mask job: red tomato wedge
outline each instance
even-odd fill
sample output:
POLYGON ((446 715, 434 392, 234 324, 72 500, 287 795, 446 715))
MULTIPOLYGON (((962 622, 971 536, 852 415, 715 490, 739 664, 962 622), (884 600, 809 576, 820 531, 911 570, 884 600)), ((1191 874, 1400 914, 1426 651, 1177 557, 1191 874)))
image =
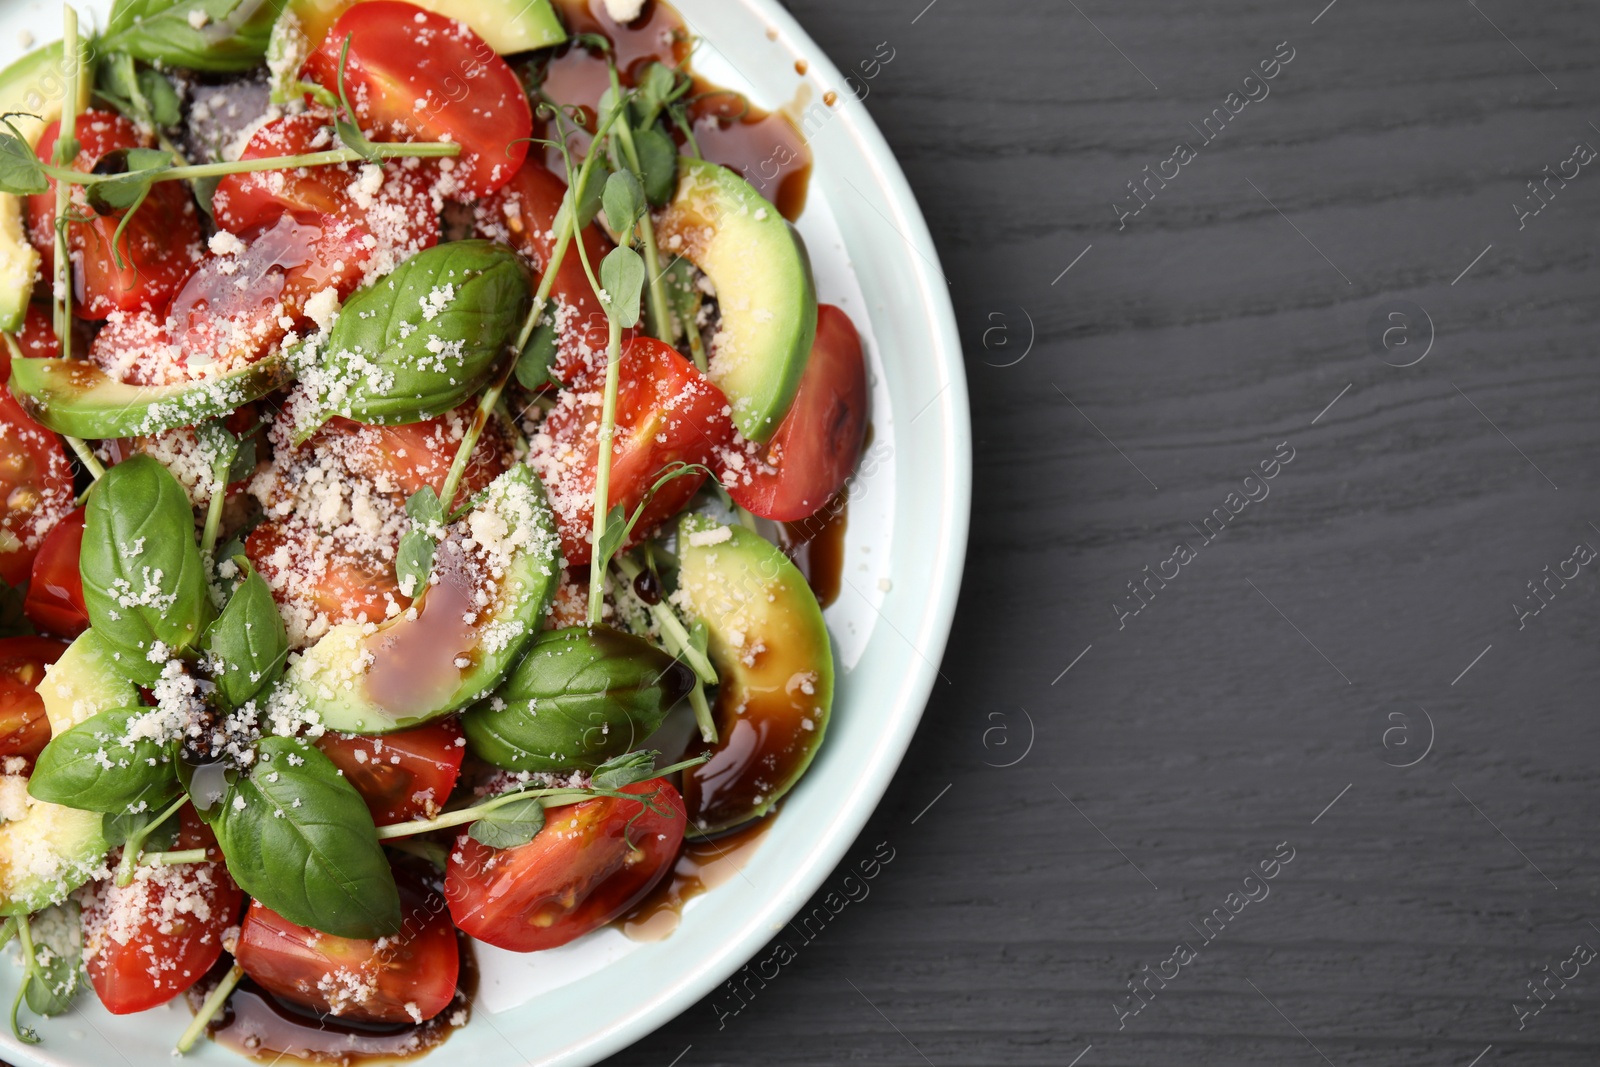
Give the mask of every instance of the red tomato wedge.
POLYGON ((66 649, 67 644, 47 638, 25 636, 0 639, 0 757, 36 757, 51 738, 51 728, 37 689, 44 677, 45 667, 55 662, 66 649))
MULTIPOLYGON (((75 212, 91 221, 69 223, 68 238, 74 261, 74 314, 80 319, 103 320, 116 311, 161 308, 195 267, 201 253, 198 212, 184 182, 157 182, 116 245, 123 264, 119 266, 111 244, 123 213, 98 217, 78 190, 71 199, 75 212)), ((144 139, 131 121, 109 112, 87 111, 79 116, 75 131, 81 147, 72 169, 90 173, 102 157, 118 149, 145 147, 144 139)), ((56 183, 51 179, 49 191, 27 197, 28 236, 43 258, 41 273, 47 280, 53 276, 56 183)), ((59 122, 47 127, 35 150, 41 159, 52 159, 59 133, 59 122)))
POLYGON ((533 114, 521 82, 504 60, 465 24, 397 0, 367 0, 339 16, 322 45, 306 60, 304 74, 336 93, 341 52, 347 36, 350 40, 344 85, 360 126, 376 141, 453 141, 462 147, 459 157, 440 161, 441 188, 454 199, 470 200, 484 197, 509 182, 527 156, 533 114))
MULTIPOLYGON (((83 913, 86 970, 100 1000, 112 1014, 129 1014, 162 1005, 190 987, 216 963, 222 951, 224 932, 236 922, 244 897, 220 861, 157 867, 138 867, 132 884, 118 888, 111 879, 91 883, 83 913)), ((179 847, 202 847, 187 844, 179 834, 179 847)))
POLYGON ((529 844, 502 850, 489 848, 461 833, 450 856, 444 890, 456 925, 470 936, 504 949, 523 952, 558 947, 615 919, 643 898, 672 866, 685 832, 685 811, 679 792, 663 778, 627 786, 621 791, 641 795, 657 793, 653 803, 671 814, 667 818, 633 801, 602 797, 548 811, 546 826, 529 844))
POLYGON ((460 729, 452 718, 380 737, 326 733, 316 743, 364 798, 377 826, 436 816, 454 788, 465 752, 460 729))
POLYGON ((0 578, 13 587, 29 577, 34 558, 47 533, 74 508, 72 468, 57 436, 34 422, 7 391, 0 391, 0 502, 0 578))
POLYGON ((865 437, 870 394, 860 337, 847 315, 836 306, 819 305, 816 339, 793 404, 766 446, 748 444, 736 469, 724 464, 718 475, 736 502, 757 516, 778 521, 794 521, 808 517, 827 504, 844 485, 856 465, 865 437))
POLYGON ((29 586, 24 603, 24 614, 39 630, 65 638, 75 637, 89 627, 79 565, 85 522, 85 509, 80 507, 58 523, 45 538, 33 564, 29 586))
MULTIPOLYGON (((336 416, 301 448, 337 447, 344 466, 351 476, 370 480, 378 490, 407 497, 426 486, 441 491, 467 426, 474 414, 477 403, 471 402, 449 413, 424 421, 394 426, 366 426, 336 416)), ((479 438, 461 480, 453 507, 461 505, 511 466, 512 458, 508 441, 488 427, 479 438)))
POLYGON ((305 518, 291 517, 285 520, 267 520, 258 525, 245 539, 245 554, 271 587, 278 604, 292 610, 300 608, 312 614, 325 614, 330 625, 349 621, 381 622, 388 617, 391 600, 402 611, 411 603, 400 591, 392 560, 345 549, 338 541, 327 544, 315 526, 305 518))
MULTIPOLYGON (((624 348, 619 361, 619 385, 608 498, 609 506, 623 505, 629 517, 665 469, 675 463, 710 464, 733 438, 726 396, 675 349, 653 338, 637 337, 624 348)), ((593 502, 602 407, 603 372, 596 371, 570 390, 563 390, 531 443, 531 460, 546 485, 558 522, 564 557, 569 565, 588 564, 592 554, 593 502)), ((682 509, 704 481, 703 473, 682 476, 664 485, 650 501, 634 531, 637 538, 682 509)))
POLYGON ((460 960, 457 938, 442 898, 411 875, 396 871, 404 924, 398 934, 379 940, 341 938, 294 924, 256 901, 252 902, 241 930, 236 958, 245 973, 270 992, 306 1007, 347 1020, 381 1023, 421 1022, 436 1015, 451 1003, 456 991, 460 960))
MULTIPOLYGON (((505 187, 475 208, 475 228, 477 235, 509 244, 528 259, 542 276, 555 248, 554 222, 567 191, 566 183, 538 162, 529 159, 505 187)), ((557 354, 551 373, 558 382, 569 383, 597 368, 603 369, 609 339, 607 321, 585 273, 577 248, 568 244, 550 294, 558 330, 557 354)), ((614 246, 598 225, 592 223, 582 233, 589 264, 596 268, 614 246)), ((624 343, 632 337, 633 330, 625 331, 624 343)))

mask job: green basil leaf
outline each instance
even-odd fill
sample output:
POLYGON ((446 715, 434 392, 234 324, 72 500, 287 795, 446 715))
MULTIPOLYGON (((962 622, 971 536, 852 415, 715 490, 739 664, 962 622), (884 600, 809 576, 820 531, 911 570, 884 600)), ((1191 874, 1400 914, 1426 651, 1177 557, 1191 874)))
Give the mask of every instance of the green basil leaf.
POLYGON ((180 788, 168 746, 151 739, 128 740, 131 722, 152 712, 151 708, 127 707, 102 712, 53 737, 40 754, 28 783, 28 792, 36 799, 83 810, 111 813, 136 813, 162 808, 178 795, 180 788))
POLYGON ((211 72, 237 72, 251 69, 263 61, 272 26, 282 5, 274 0, 116 0, 100 45, 107 51, 122 51, 146 62, 211 72))
POLYGON ((602 262, 600 268, 600 280, 607 297, 606 302, 608 309, 623 327, 634 327, 640 320, 640 300, 645 279, 645 266, 639 254, 629 247, 619 246, 611 251, 602 262))
MULTIPOLYGON (((102 822, 102 834, 109 849, 124 845, 131 837, 142 832, 152 821, 161 815, 161 809, 134 813, 105 813, 102 822)), ((144 834, 142 847, 147 851, 161 851, 170 848, 175 840, 180 820, 170 816, 154 829, 144 834)))
POLYGON ((70 899, 64 903, 48 907, 30 918, 30 932, 34 950, 33 959, 25 962, 29 976, 25 995, 29 1009, 40 1016, 53 1016, 67 1013, 81 985, 82 929, 79 905, 70 899))
POLYGON ((194 536, 194 520, 188 496, 176 478, 151 456, 137 456, 111 467, 90 490, 80 564, 86 608, 93 628, 111 650, 118 670, 132 681, 149 686, 159 679, 165 658, 192 646, 211 619, 212 611, 201 558, 194 536))
POLYGON ((602 202, 611 231, 618 234, 630 234, 645 209, 644 190, 639 180, 631 171, 621 170, 610 175, 603 189, 602 202))
POLYGON ((17 134, 8 120, 5 125, 11 132, 0 134, 0 191, 20 196, 47 192, 50 186, 43 166, 26 139, 17 134))
POLYGON ((657 207, 664 206, 672 197, 676 188, 677 162, 678 154, 676 146, 670 137, 654 126, 634 133, 635 148, 640 164, 640 179, 645 196, 650 204, 657 207))
POLYGON ((532 797, 511 802, 493 810, 470 825, 467 836, 488 847, 499 849, 513 848, 530 843, 545 826, 545 810, 539 798, 532 797))
POLYGON ((598 789, 619 790, 626 786, 650 779, 655 776, 655 760, 658 753, 651 751, 633 751, 614 757, 595 769, 591 779, 591 787, 598 789))
POLYGON ((547 315, 535 329, 518 358, 515 370, 517 380, 524 388, 532 390, 539 389, 551 381, 551 370, 557 353, 558 337, 553 319, 547 315))
POLYGON ((367 424, 395 424, 422 421, 458 405, 486 385, 520 328, 531 300, 526 268, 513 250, 481 239, 444 243, 413 256, 389 275, 349 297, 326 342, 321 368, 301 380, 317 394, 321 407, 313 426, 299 426, 298 440, 303 440, 335 413, 367 424))
POLYGON ((213 823, 230 872, 243 891, 292 922, 346 938, 371 939, 394 934, 401 928, 401 907, 392 872, 363 798, 320 750, 299 740, 275 736, 261 739, 255 765, 231 784, 213 823))
POLYGON ((245 576, 235 589, 221 614, 205 633, 202 645, 208 654, 213 678, 220 696, 232 708, 240 707, 275 683, 282 674, 289 650, 288 638, 284 624, 265 580, 251 568, 247 560, 236 560, 245 576))
POLYGON ((431 486, 425 486, 406 498, 405 511, 416 523, 425 526, 441 525, 445 520, 445 512, 436 490, 431 486))
POLYGON ((416 597, 427 586, 438 544, 434 538, 421 530, 413 529, 402 536, 397 553, 395 569, 400 590, 405 596, 416 597))
POLYGON ((490 700, 470 709, 461 719, 471 753, 507 770, 545 772, 595 768, 634 749, 657 730, 664 718, 693 685, 693 672, 685 665, 641 638, 608 627, 577 628, 541 632, 524 658, 490 700))

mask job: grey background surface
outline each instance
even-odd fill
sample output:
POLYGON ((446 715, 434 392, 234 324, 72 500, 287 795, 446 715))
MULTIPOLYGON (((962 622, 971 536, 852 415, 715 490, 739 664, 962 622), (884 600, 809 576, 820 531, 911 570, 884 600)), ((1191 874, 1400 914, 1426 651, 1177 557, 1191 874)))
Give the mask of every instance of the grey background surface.
POLYGON ((785 932, 797 955, 741 1007, 726 989, 613 1060, 616 1065, 806 1064, 1279 1065, 1586 1066, 1600 1061, 1600 960, 1563 964, 1581 942, 1600 948, 1596 692, 1600 687, 1600 565, 1571 563, 1576 545, 1600 546, 1596 445, 1599 162, 1584 166, 1535 214, 1527 183, 1600 143, 1595 5, 1553 0, 1220 2, 789 0, 793 12, 842 68, 892 46, 865 102, 908 171, 936 239, 966 342, 975 429, 975 521, 960 614, 920 736, 846 867, 886 842, 894 858, 872 880, 828 885, 856 895, 809 944, 785 932), (1210 144, 1192 128, 1225 101, 1285 41, 1295 56, 1210 144), (1120 230, 1112 205, 1183 140, 1198 154, 1120 230), (1294 456, 1211 542, 1195 528, 1230 497, 1286 441, 1294 456), (1127 982, 1164 966, 1181 940, 1198 954, 1134 1016, 1127 982), (1182 540, 1195 554, 1137 615, 1126 584, 1165 564, 1182 540), (1286 842, 1294 858, 1235 916, 1226 905, 1247 874, 1286 842), (1573 967, 1537 1015, 1526 983, 1573 967), (1217 907, 1230 919, 1208 944, 1195 927, 1217 907), (1526 583, 1579 569, 1536 602, 1526 583))

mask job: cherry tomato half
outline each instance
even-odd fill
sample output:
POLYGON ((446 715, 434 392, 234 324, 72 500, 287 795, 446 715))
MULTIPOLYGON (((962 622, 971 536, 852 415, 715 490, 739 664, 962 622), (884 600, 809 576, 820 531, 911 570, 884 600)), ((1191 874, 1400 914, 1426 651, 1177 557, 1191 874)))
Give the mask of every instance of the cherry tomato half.
POLYGON ((21 756, 35 758, 52 737, 42 698, 36 693, 47 666, 54 663, 67 648, 65 643, 47 638, 22 636, 0 639, 0 757, 21 756))
POLYGON ((224 932, 236 922, 244 897, 221 861, 167 866, 136 868, 134 882, 122 888, 109 879, 91 883, 82 915, 87 973, 103 1005, 114 1014, 129 1014, 164 1004, 190 987, 216 963, 223 949, 224 932))
MULTIPOLYGON (((68 238, 74 264, 74 313, 79 319, 104 320, 113 311, 161 308, 193 269, 200 255, 200 226, 195 205, 182 181, 157 182, 116 245, 123 264, 119 266, 111 244, 124 213, 100 216, 90 208, 81 191, 73 191, 72 206, 91 221, 69 223, 68 238)), ((104 156, 116 150, 146 146, 143 138, 131 121, 110 112, 88 111, 79 116, 75 129, 81 147, 72 169, 89 173, 104 156)), ((28 236, 43 258, 41 273, 47 279, 53 277, 56 192, 53 178, 48 192, 31 195, 27 200, 28 236)), ((47 127, 36 148, 40 159, 52 159, 59 133, 59 122, 47 127)))
MULTIPOLYGON (((551 258, 555 244, 554 223, 567 191, 565 182, 532 158, 521 167, 508 185, 475 208, 475 229, 479 236, 508 243, 531 262, 542 275, 551 258)), ((597 301, 576 248, 569 246, 563 258, 550 294, 560 328, 552 374, 558 382, 570 383, 597 366, 602 369, 609 341, 607 318, 597 301)), ((614 246, 598 225, 593 223, 582 232, 589 264, 599 264, 614 246)), ((632 336, 632 330, 625 332, 624 344, 632 336)))
POLYGON ((307 60, 303 73, 331 91, 337 91, 340 56, 346 37, 350 40, 344 83, 361 127, 378 141, 437 141, 446 137, 463 147, 458 158, 439 161, 444 187, 457 186, 455 199, 478 199, 507 184, 526 158, 532 127, 532 111, 522 85, 507 63, 465 24, 397 0, 367 0, 340 16, 319 48, 307 60))
MULTIPOLYGON (((621 353, 608 506, 623 505, 629 517, 665 469, 673 463, 709 464, 731 440, 733 431, 725 395, 676 350, 652 337, 637 337, 621 353)), ((593 503, 601 417, 602 385, 598 371, 572 389, 562 391, 533 442, 532 460, 546 484, 557 517, 565 560, 570 565, 588 564, 592 554, 593 503)), ((635 529, 636 537, 680 511, 704 482, 704 474, 691 474, 670 481, 655 493, 635 529)))
POLYGON ((58 523, 45 538, 33 564, 30 582, 24 603, 24 614, 39 630, 65 638, 75 637, 89 627, 79 565, 86 513, 85 508, 78 508, 58 523))
POLYGON ((471 936, 509 951, 532 951, 560 946, 613 920, 639 901, 672 866, 685 832, 684 806, 678 791, 663 778, 627 786, 622 792, 642 795, 656 793, 653 803, 671 813, 667 818, 630 800, 598 798, 548 812, 546 827, 529 844, 497 851, 461 834, 451 854, 444 889, 456 925, 471 936))
MULTIPOLYGON (((310 616, 301 622, 308 625, 314 616, 324 615, 329 625, 349 621, 382 622, 388 615, 391 601, 402 611, 411 603, 399 590, 393 560, 350 548, 336 538, 325 538, 311 521, 296 515, 284 520, 270 519, 259 524, 245 539, 245 554, 271 587, 275 600, 291 614, 300 613, 310 616)), ((291 624, 291 636, 297 631, 291 624)))
POLYGON ((454 788, 465 752, 459 725, 452 719, 378 737, 326 733, 316 742, 363 797, 378 826, 436 816, 454 788))
POLYGON ((455 996, 460 960, 457 938, 441 896, 404 871, 395 872, 404 921, 400 933, 380 940, 342 938, 294 924, 254 900, 241 929, 236 959, 247 975, 272 993, 315 1010, 351 1020, 385 1023, 421 1022, 440 1013, 455 996))
POLYGON ((29 576, 35 555, 49 530, 72 510, 74 503, 72 470, 58 437, 33 421, 8 391, 0 391, 0 578, 10 585, 18 585, 29 576))
POLYGON ((736 502, 756 515, 778 521, 793 521, 808 517, 827 504, 843 486, 857 463, 865 437, 869 398, 866 368, 859 335, 847 315, 837 307, 819 304, 816 339, 793 404, 766 446, 748 445, 738 470, 721 467, 718 475, 736 502))
MULTIPOLYGON (((378 491, 407 497, 426 486, 441 492, 469 421, 474 417, 476 402, 471 402, 444 415, 414 423, 392 426, 367 426, 335 416, 301 448, 334 447, 350 476, 369 480, 378 491)), ((511 466, 511 443, 491 425, 484 429, 464 471, 453 507, 459 507, 511 466)))

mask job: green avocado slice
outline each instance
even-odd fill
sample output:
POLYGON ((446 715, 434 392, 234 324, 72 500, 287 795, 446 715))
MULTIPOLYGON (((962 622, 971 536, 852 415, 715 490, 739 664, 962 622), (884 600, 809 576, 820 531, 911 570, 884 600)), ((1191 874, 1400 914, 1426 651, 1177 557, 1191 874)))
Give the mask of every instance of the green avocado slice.
POLYGON ((535 638, 557 582, 560 559, 559 537, 541 484, 529 467, 519 465, 494 480, 482 505, 452 527, 436 553, 430 585, 407 612, 378 626, 352 622, 336 625, 305 653, 292 660, 283 683, 272 699, 312 708, 326 728, 348 733, 379 734, 406 729, 462 709, 492 691, 535 638), (487 594, 487 606, 480 606, 479 593, 487 594))
POLYGON ((821 610, 805 578, 777 547, 743 526, 721 524, 700 514, 686 515, 678 527, 679 591, 690 615, 708 627, 708 652, 721 680, 714 710, 719 739, 708 762, 685 772, 683 795, 692 832, 709 836, 766 814, 806 771, 820 746, 830 714, 834 687, 833 654, 821 610))
POLYGON ((293 376, 285 356, 274 354, 225 375, 165 386, 142 386, 123 383, 87 361, 29 357, 12 361, 10 390, 30 416, 52 431, 81 439, 96 440, 148 435, 222 416, 287 384, 293 376))
POLYGON ((655 218, 657 240, 664 257, 682 256, 706 275, 715 288, 722 323, 710 346, 709 376, 729 398, 734 424, 747 439, 760 443, 770 439, 794 399, 815 338, 818 308, 810 261, 802 241, 780 212, 734 171, 707 161, 685 156, 678 159, 679 179, 674 198, 655 218))

